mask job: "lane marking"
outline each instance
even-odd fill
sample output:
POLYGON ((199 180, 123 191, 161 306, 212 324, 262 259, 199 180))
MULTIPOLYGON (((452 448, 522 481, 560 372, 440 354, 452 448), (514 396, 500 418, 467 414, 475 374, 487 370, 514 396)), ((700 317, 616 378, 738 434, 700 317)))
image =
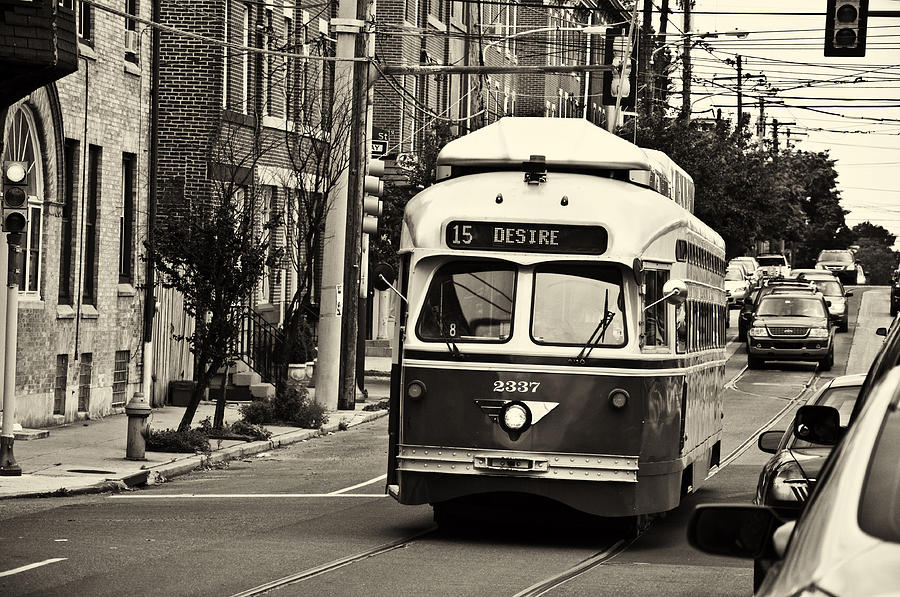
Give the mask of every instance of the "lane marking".
POLYGON ((329 493, 329 495, 338 495, 381 481, 386 480, 387 474, 383 474, 379 476, 370 480, 342 489, 329 493))
POLYGON ((435 531, 437 527, 432 527, 419 533, 378 546, 355 555, 348 556, 281 578, 235 594, 231 597, 251 597, 263 594, 283 586, 300 582, 332 571, 370 557, 403 547, 419 538, 435 531))
POLYGON ((27 565, 0 573, 0 577, 10 576, 33 569, 53 563, 67 560, 67 558, 52 558, 44 561, 27 565))
POLYGON ((538 597, 560 586, 599 565, 610 560, 624 551, 634 543, 636 538, 627 542, 623 539, 620 539, 605 551, 595 554, 560 573, 534 584, 527 588, 515 594, 514 597, 538 597))
POLYGON ((285 493, 263 494, 149 494, 138 493, 136 494, 118 494, 110 495, 108 499, 219 499, 232 498, 236 499, 281 498, 378 498, 388 497, 387 494, 366 494, 332 493, 295 494, 285 493))

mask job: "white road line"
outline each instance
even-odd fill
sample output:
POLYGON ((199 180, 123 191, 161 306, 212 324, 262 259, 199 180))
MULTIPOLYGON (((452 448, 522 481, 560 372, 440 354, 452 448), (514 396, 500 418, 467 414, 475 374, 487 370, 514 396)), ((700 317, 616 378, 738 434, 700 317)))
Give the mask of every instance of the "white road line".
POLYGON ((0 572, 0 577, 10 576, 46 565, 66 560, 68 558, 52 558, 50 559, 17 568, 3 572, 0 572))
POLYGON ((344 493, 338 494, 334 493, 320 494, 293 494, 285 493, 263 494, 166 494, 134 493, 136 494, 120 494, 110 495, 108 499, 223 499, 227 498, 242 499, 277 498, 378 498, 387 497, 387 494, 356 494, 344 493))
POLYGON ((332 492, 328 495, 336 495, 343 494, 350 491, 372 484, 386 479, 387 475, 383 474, 379 476, 368 481, 363 482, 343 489, 332 492))

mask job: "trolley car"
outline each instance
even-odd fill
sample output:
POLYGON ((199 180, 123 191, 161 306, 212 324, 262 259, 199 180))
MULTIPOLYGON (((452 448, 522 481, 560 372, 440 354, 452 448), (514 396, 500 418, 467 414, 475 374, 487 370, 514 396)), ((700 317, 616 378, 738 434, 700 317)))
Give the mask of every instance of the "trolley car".
POLYGON ((646 151, 581 119, 507 118, 447 144, 438 157, 438 181, 408 202, 402 226, 398 291, 403 297, 393 348, 387 491, 401 503, 441 506, 470 496, 526 494, 548 498, 587 513, 609 517, 633 517, 672 510, 718 466, 723 415, 726 298, 723 288, 724 244, 719 235, 692 214, 693 184, 688 175, 662 153, 646 151))

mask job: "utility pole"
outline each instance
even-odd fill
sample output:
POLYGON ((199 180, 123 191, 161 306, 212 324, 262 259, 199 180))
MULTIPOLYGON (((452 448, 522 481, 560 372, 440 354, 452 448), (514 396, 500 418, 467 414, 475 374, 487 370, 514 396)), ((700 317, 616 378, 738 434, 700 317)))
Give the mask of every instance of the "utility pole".
POLYGON ((22 472, 14 457, 14 429, 16 409, 15 379, 16 369, 17 334, 18 300, 19 285, 18 272, 18 257, 22 234, 10 232, 7 236, 8 254, 8 274, 7 297, 5 318, 6 324, 5 353, 3 377, 4 414, 0 434, 0 476, 21 476, 22 472))
MULTIPOLYGON (((691 107, 691 61, 690 57, 691 41, 691 36, 685 33, 683 44, 683 55, 682 60, 683 64, 682 75, 683 73, 682 106, 682 118, 686 121, 690 121, 691 107)), ((684 7, 683 16, 684 14, 683 31, 686 33, 691 31, 691 0, 685 0, 683 3, 684 7)))
POLYGON ((337 39, 336 58, 334 65, 334 104, 341 105, 349 97, 350 129, 345 146, 334 148, 335 155, 349 155, 348 168, 342 172, 329 198, 325 224, 323 259, 322 292, 320 307, 316 400, 329 411, 342 407, 353 408, 355 392, 356 318, 356 299, 358 292, 361 205, 357 206, 361 198, 363 156, 359 156, 360 145, 365 143, 365 133, 361 126, 365 106, 367 69, 359 70, 354 59, 365 55, 365 41, 362 34, 368 0, 339 0, 337 17, 331 19, 332 29, 337 39))
POLYGON ((757 130, 759 139, 764 139, 766 132, 765 118, 764 105, 764 99, 761 95, 759 98, 759 118, 757 130))
POLYGON ((741 87, 742 83, 742 57, 738 54, 736 57, 737 79, 737 131, 739 135, 742 127, 742 112, 743 108, 742 99, 742 91, 741 87))
POLYGON ((638 72, 640 76, 641 85, 638 91, 637 101, 641 103, 641 97, 643 97, 642 110, 644 117, 650 116, 653 94, 654 78, 650 68, 650 57, 652 52, 650 31, 652 27, 652 4, 651 0, 643 0, 643 5, 642 24, 640 32, 641 40, 638 58, 638 72))

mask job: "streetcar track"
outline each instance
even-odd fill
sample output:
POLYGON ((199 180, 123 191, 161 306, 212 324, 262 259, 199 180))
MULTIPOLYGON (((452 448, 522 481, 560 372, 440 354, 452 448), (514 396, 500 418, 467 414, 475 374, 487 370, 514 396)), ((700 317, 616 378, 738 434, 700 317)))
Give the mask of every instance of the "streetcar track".
POLYGON ((610 547, 587 558, 565 570, 555 575, 538 582, 515 594, 514 597, 539 597, 590 570, 612 559, 627 550, 640 536, 628 540, 620 539, 610 547))
POLYGON ((405 547, 414 541, 437 530, 436 525, 423 531, 407 537, 383 544, 357 554, 340 558, 312 568, 274 580, 232 595, 231 597, 254 597, 291 584, 299 583, 330 572, 354 563, 397 549, 405 547))

